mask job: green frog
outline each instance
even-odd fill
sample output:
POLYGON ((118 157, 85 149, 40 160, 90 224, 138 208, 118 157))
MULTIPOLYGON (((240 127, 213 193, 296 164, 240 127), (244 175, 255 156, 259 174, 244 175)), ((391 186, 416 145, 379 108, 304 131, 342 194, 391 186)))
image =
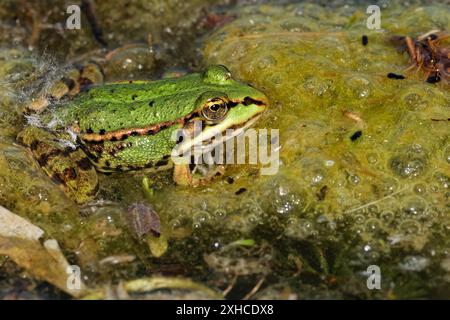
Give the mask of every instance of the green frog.
MULTIPOLYGON (((202 137, 210 137, 213 132, 223 132, 229 128, 241 130, 253 124, 267 106, 267 97, 261 92, 251 86, 235 80, 227 68, 220 65, 213 65, 208 67, 201 73, 188 74, 181 77, 151 81, 132 81, 107 83, 102 85, 90 85, 70 99, 53 101, 41 112, 28 116, 29 124, 18 136, 18 141, 27 147, 44 171, 56 182, 62 185, 69 196, 78 203, 87 202, 95 197, 99 188, 97 172, 120 172, 143 169, 154 170, 174 169, 174 179, 177 184, 188 185, 198 184, 193 178, 188 163, 174 164, 171 156, 174 148, 182 146, 184 151, 191 146, 185 144, 199 142, 194 139, 188 139, 184 142, 174 139, 174 132, 180 129, 191 130, 194 123, 201 123, 202 137)), ((66 81, 69 87, 74 87, 73 81, 66 81)))

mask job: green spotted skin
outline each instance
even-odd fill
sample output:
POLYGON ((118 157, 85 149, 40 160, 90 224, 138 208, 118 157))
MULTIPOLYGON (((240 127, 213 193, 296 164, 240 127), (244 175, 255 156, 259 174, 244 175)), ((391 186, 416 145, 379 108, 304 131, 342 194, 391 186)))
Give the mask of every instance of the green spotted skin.
MULTIPOLYGON (((228 128, 238 128, 258 116, 266 108, 267 100, 264 94, 250 86, 233 79, 229 71, 223 66, 214 65, 206 68, 204 72, 191 74, 182 77, 155 81, 135 81, 119 82, 89 87, 73 99, 53 104, 39 116, 43 128, 27 129, 19 135, 19 140, 31 149, 37 145, 52 145, 56 151, 49 151, 49 147, 32 149, 33 156, 39 161, 51 154, 52 161, 41 163, 48 175, 55 178, 71 190, 80 190, 89 197, 97 190, 96 179, 66 179, 71 177, 69 167, 78 168, 77 161, 88 158, 97 171, 110 172, 137 170, 144 168, 162 169, 171 168, 170 155, 177 142, 173 139, 173 132, 188 125, 195 120, 204 121, 203 132, 215 127, 223 131, 228 128), (62 139, 71 139, 76 148, 77 156, 65 156, 56 142, 62 139), (217 104, 213 101, 220 101, 221 111, 226 110, 223 117, 212 120, 208 117, 216 112, 217 104), (53 143, 41 142, 50 139, 53 143), (76 186, 84 183, 90 186, 76 186)), ((95 175, 93 167, 88 169, 89 175, 95 175)))

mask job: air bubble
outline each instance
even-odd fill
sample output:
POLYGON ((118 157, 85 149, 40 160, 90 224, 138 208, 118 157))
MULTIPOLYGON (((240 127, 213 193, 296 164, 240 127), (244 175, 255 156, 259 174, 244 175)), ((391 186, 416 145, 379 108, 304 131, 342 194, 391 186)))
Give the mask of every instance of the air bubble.
POLYGON ((386 223, 391 223, 395 218, 395 214, 393 212, 389 211, 385 211, 380 214, 380 219, 386 223))
POLYGON ((416 184, 414 187, 414 192, 418 194, 422 194, 426 193, 426 186, 423 184, 416 184))
POLYGON ((355 223, 360 224, 364 223, 365 219, 366 219, 364 215, 360 214, 356 214, 358 215, 354 215, 354 217, 355 223))
POLYGON ((418 94, 416 93, 410 93, 403 97, 403 100, 408 109, 412 111, 415 111, 426 107, 427 105, 426 101, 418 94))
POLYGON ((390 162, 390 167, 394 173, 403 178, 416 178, 422 175, 426 167, 426 163, 425 163, 424 159, 416 157, 412 157, 405 155, 400 155, 392 158, 390 162))
POLYGON ((351 184, 355 185, 359 184, 361 180, 359 176, 356 174, 351 174, 348 176, 348 180, 351 184))
POLYGON ((426 213, 426 208, 427 208, 426 204, 424 200, 418 197, 414 197, 407 199, 405 205, 403 206, 403 210, 406 214, 413 215, 421 215, 426 213))
POLYGON ((373 218, 366 221, 365 226, 367 232, 378 232, 380 229, 381 231, 381 223, 378 219, 374 218, 373 218))
POLYGON ((366 98, 370 96, 371 90, 371 85, 370 80, 364 77, 360 76, 354 76, 352 77, 346 81, 347 86, 350 88, 356 98, 366 98))
POLYGON ((304 239, 310 236, 312 236, 317 235, 317 231, 315 230, 313 222, 307 219, 302 219, 294 218, 290 220, 286 229, 286 234, 289 236, 299 239, 304 239))
POLYGON ((204 223, 208 220, 209 220, 210 216, 209 212, 205 211, 199 211, 193 215, 193 220, 194 226, 196 225, 200 225, 204 223))
POLYGON ((262 70, 270 68, 275 67, 277 63, 276 59, 272 56, 265 56, 263 57, 257 61, 257 65, 260 70, 262 70))
POLYGON ((416 235, 420 233, 421 229, 420 223, 418 221, 409 219, 408 220, 404 220, 399 226, 399 228, 404 234, 409 235, 416 235))
POLYGON ((446 161, 446 162, 450 164, 450 144, 449 147, 448 145, 444 151, 444 158, 446 161))
POLYGON ((367 157, 367 161, 371 164, 376 164, 378 160, 378 155, 374 153, 370 153, 365 157, 367 157))
POLYGON ((434 175, 434 177, 437 183, 438 183, 441 188, 445 189, 449 189, 450 187, 450 177, 440 172, 436 172, 434 175))
POLYGON ((226 215, 226 211, 223 209, 216 209, 214 212, 214 216, 221 218, 221 217, 225 217, 226 215))
POLYGON ((450 258, 446 258, 441 261, 440 265, 442 269, 448 272, 450 272, 450 258))
POLYGON ((294 21, 289 21, 281 23, 280 26, 283 29, 290 32, 307 32, 312 30, 306 25, 296 20, 292 20, 294 21))

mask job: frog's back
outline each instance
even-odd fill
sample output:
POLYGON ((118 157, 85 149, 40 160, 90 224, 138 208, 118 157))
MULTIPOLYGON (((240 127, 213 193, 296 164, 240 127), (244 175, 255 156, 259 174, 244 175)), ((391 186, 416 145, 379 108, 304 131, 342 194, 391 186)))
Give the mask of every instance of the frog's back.
POLYGON ((133 127, 137 128, 170 121, 181 118, 192 112, 197 98, 205 88, 194 83, 200 81, 198 75, 190 75, 180 83, 172 80, 161 80, 153 82, 142 81, 127 83, 112 83, 93 87, 66 104, 66 118, 76 121, 81 131, 88 132, 113 131, 133 127))

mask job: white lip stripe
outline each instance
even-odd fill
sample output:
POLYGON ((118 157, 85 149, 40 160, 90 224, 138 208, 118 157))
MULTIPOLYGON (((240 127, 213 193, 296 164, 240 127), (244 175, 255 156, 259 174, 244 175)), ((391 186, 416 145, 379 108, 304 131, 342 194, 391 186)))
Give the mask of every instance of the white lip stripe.
POLYGON ((194 145, 197 145, 202 148, 202 152, 207 152, 211 151, 214 147, 223 142, 238 135, 244 131, 253 124, 259 119, 260 115, 257 115, 248 121, 241 127, 237 129, 233 130, 233 135, 224 135, 223 133, 228 127, 220 128, 215 128, 205 133, 202 133, 193 139, 186 140, 186 143, 182 143, 176 146, 175 151, 179 156, 186 152, 194 145), (205 146, 202 146, 202 142, 207 141, 216 135, 221 133, 222 139, 216 142, 216 141, 205 146))

